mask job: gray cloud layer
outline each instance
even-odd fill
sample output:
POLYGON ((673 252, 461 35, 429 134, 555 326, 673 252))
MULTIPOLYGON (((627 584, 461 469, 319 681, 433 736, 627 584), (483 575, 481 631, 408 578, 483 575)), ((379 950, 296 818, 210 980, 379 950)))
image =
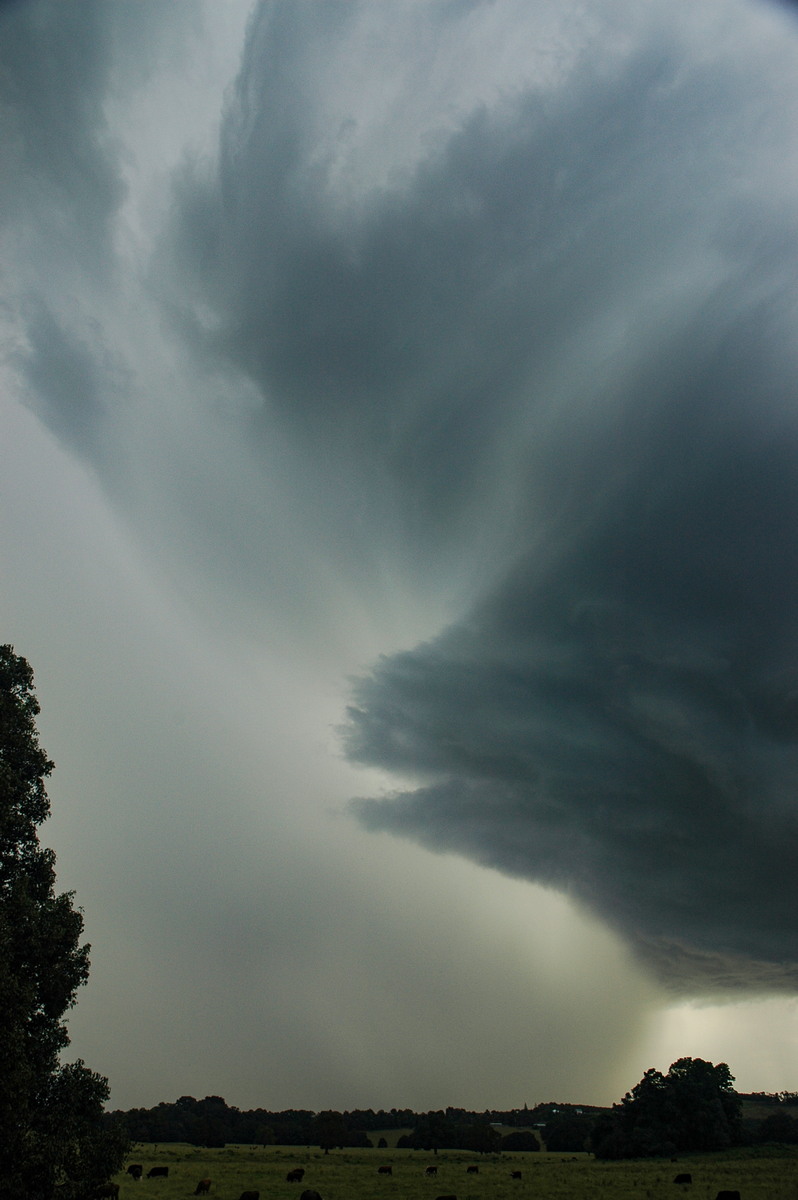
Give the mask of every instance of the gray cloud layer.
POLYGON ((199 606, 208 591, 279 621, 328 629, 356 594, 374 612, 411 593, 452 623, 420 646, 386 658, 357 683, 346 743, 351 760, 396 771, 407 790, 357 805, 362 822, 564 890, 609 920, 674 990, 795 986, 797 648, 796 641, 795 193, 797 38, 763 5, 706 1, 676 14, 657 5, 608 1, 589 13, 563 5, 288 3, 256 5, 214 154, 191 151, 170 175, 128 310, 118 302, 132 272, 114 239, 126 191, 125 156, 108 132, 107 90, 119 100, 144 85, 169 21, 162 5, 31 5, 16 12, 3 45, 3 109, 13 170, 5 173, 21 271, 19 362, 31 406, 59 439, 88 463, 199 606), (163 344, 144 326, 119 331, 142 297, 163 344), (153 345, 170 367, 152 389, 153 345))
MULTIPOLYGON (((736 395, 728 369, 739 357, 730 341, 700 370, 662 420, 602 448, 600 469, 621 482, 564 544, 559 561, 542 572, 534 554, 461 625, 427 645, 386 660, 357 685, 348 745, 351 756, 424 781, 415 791, 358 806, 367 827, 404 833, 438 849, 453 848, 491 866, 565 889, 612 921, 672 987, 796 986, 795 912, 797 683, 794 637, 798 487, 794 416, 768 427, 759 406, 775 398, 742 376, 755 411, 718 423, 717 415, 736 395)), ((593 472, 580 472, 567 500, 573 512, 593 506, 598 480, 593 472)))
MULTIPOLYGON (((674 22, 652 22, 631 52, 596 56, 593 45, 545 81, 473 109, 390 187, 373 185, 354 210, 336 197, 336 144, 319 146, 311 71, 353 33, 358 7, 328 5, 323 18, 303 5, 260 9, 225 128, 218 178, 184 184, 180 246, 220 321, 212 340, 259 383, 264 431, 276 421, 318 468, 327 456, 336 513, 369 548, 384 539, 427 574, 443 552, 486 556, 494 583, 460 624, 431 643, 385 661, 357 689, 347 748, 352 759, 422 778, 414 792, 359 806, 364 822, 566 890, 613 922, 674 989, 796 985, 795 636, 797 484, 794 360, 787 349, 794 299, 794 221, 772 167, 785 79, 778 69, 767 88, 723 23, 696 48, 674 22)), ((440 8, 436 20, 457 27, 467 10, 440 8)))
MULTIPOLYGON (((505 408, 492 430, 529 437, 516 468, 517 564, 462 623, 431 643, 384 661, 357 689, 347 747, 352 758, 422 780, 410 793, 358 805, 367 827, 402 833, 437 849, 454 849, 488 865, 564 888, 610 920, 674 989, 796 986, 796 740, 795 535, 798 517, 795 369, 788 323, 796 302, 785 264, 793 259, 778 196, 753 195, 738 184, 758 156, 739 79, 704 63, 688 74, 663 50, 638 56, 609 81, 569 95, 541 126, 521 106, 510 143, 497 155, 497 133, 481 142, 479 121, 460 136, 475 177, 480 235, 501 230, 507 252, 489 256, 499 297, 496 343, 482 324, 475 343, 505 365, 476 387, 482 401, 505 408), (549 354, 576 356, 597 306, 618 305, 628 327, 619 344, 591 348, 597 373, 546 412, 549 354), (509 319, 501 303, 511 261, 509 319), (688 276, 696 256, 707 265, 697 280, 688 276), (503 406, 522 400, 523 424, 503 406), (556 203, 547 191, 555 177, 560 180, 556 203)), ((457 452, 473 467, 468 438, 485 440, 461 386, 448 457, 461 483, 457 452)))

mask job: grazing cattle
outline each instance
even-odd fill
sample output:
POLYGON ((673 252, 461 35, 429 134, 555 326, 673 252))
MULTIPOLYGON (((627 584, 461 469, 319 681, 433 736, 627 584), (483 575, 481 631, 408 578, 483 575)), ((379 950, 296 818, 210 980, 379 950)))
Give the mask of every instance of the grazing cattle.
POLYGON ((689 1173, 681 1173, 676 1175, 673 1182, 676 1184, 692 1184, 692 1175, 689 1173))
POLYGON ((119 1192, 119 1184, 109 1182, 98 1186, 92 1192, 93 1200, 118 1200, 119 1192))
POLYGON ((717 1193, 716 1200, 741 1200, 740 1194, 740 1190, 722 1190, 717 1193))
POLYGON ((130 1164, 127 1168, 127 1172, 134 1180, 139 1181, 143 1173, 143 1166, 140 1164, 130 1164))
POLYGON ((477 1165, 469 1165, 467 1168, 467 1174, 476 1174, 480 1171, 477 1165))
POLYGON ((147 1174, 147 1178, 162 1177, 168 1177, 169 1171, 168 1166, 155 1166, 150 1168, 147 1174))
POLYGON ((286 1174, 286 1182, 302 1182, 305 1172, 304 1168, 299 1167, 291 1170, 286 1174))
POLYGON ((436 1176, 438 1170, 437 1166, 431 1165, 426 1167, 425 1171, 425 1175, 430 1176, 436 1176))
POLYGON ((209 1194, 212 1180, 209 1177, 198 1181, 194 1194, 196 1196, 209 1194))
POLYGON ((436 1200, 457 1200, 457 1197, 454 1195, 444 1195, 436 1198, 436 1200))
POLYGON ((522 1177, 522 1173, 519 1169, 511 1172, 511 1178, 520 1180, 522 1177))
POLYGON ((318 1192, 314 1190, 308 1189, 303 1191, 300 1197, 300 1200, 322 1200, 322 1198, 318 1192))
POLYGON ((250 1190, 252 1191, 245 1191, 240 1195, 240 1200, 259 1200, 259 1191, 250 1190))
POLYGON ((378 1174, 387 1175, 392 1175, 392 1166, 383 1165, 378 1168, 378 1174))

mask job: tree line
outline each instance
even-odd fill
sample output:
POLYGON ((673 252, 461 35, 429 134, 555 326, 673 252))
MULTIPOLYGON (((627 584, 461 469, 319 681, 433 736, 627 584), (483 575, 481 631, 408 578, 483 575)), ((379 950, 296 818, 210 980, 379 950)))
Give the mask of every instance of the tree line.
POLYGON ((652 1068, 622 1100, 608 1109, 549 1101, 524 1109, 473 1111, 453 1107, 421 1113, 409 1109, 333 1111, 288 1110, 276 1112, 263 1109, 242 1111, 215 1095, 198 1100, 186 1095, 171 1103, 107 1114, 109 1125, 124 1128, 131 1140, 143 1142, 182 1142, 205 1146, 242 1144, 318 1146, 326 1151, 336 1148, 367 1148, 386 1144, 381 1131, 403 1130, 396 1148, 432 1151, 455 1149, 484 1153, 545 1150, 574 1153, 586 1150, 603 1159, 637 1158, 719 1150, 761 1142, 798 1143, 798 1120, 789 1110, 798 1099, 791 1093, 745 1097, 752 1104, 766 1104, 777 1109, 762 1119, 743 1119, 743 1098, 734 1090, 734 1080, 726 1063, 714 1064, 701 1059, 681 1058, 664 1074, 652 1068))
POLYGON ((132 1142, 182 1142, 205 1146, 220 1146, 225 1144, 312 1145, 325 1149, 379 1146, 381 1131, 409 1129, 396 1140, 398 1148, 430 1150, 459 1149, 487 1153, 505 1150, 540 1150, 542 1137, 549 1148, 569 1150, 585 1139, 599 1110, 551 1102, 524 1109, 475 1111, 453 1107, 421 1113, 408 1109, 358 1109, 345 1112, 300 1110, 269 1111, 265 1109, 241 1110, 215 1095, 200 1100, 186 1095, 173 1102, 162 1102, 153 1107, 110 1112, 106 1119, 109 1124, 124 1128, 132 1142))

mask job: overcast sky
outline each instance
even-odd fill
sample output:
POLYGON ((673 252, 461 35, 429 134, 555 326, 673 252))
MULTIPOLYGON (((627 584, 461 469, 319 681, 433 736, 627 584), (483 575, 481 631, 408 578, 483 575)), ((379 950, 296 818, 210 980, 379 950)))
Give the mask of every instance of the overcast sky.
POLYGON ((56 764, 43 840, 57 851, 60 887, 75 889, 92 946, 92 977, 70 1019, 71 1052, 109 1077, 115 1108, 214 1093, 241 1107, 512 1107, 548 1099, 611 1103, 652 1067, 688 1054, 728 1062, 741 1090, 798 1089, 798 551, 798 9, 754 0, 282 0, 253 4, 236 0, 33 0, 0 11, 0 254, 2 258, 2 639, 30 660, 36 674, 42 743, 56 764))

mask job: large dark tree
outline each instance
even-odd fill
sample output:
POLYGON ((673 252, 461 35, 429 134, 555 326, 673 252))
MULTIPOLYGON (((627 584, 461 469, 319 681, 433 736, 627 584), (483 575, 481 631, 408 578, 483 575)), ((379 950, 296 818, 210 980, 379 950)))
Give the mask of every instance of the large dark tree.
POLYGON ((108 1097, 108 1082, 79 1063, 61 1065, 59 1055, 69 1041, 63 1018, 89 973, 88 945, 81 945, 83 922, 70 893, 55 893, 55 854, 39 844, 38 828, 50 813, 45 781, 54 767, 39 744, 35 721, 40 709, 33 690, 33 673, 27 662, 6 645, 0 647, 0 1037, 0 1195, 6 1200, 52 1200, 57 1184, 63 1200, 72 1200, 120 1169, 127 1146, 121 1133, 102 1126, 103 1106, 108 1097))
POLYGON ((620 1158, 668 1155, 678 1151, 706 1151, 723 1149, 741 1140, 741 1102, 733 1087, 734 1079, 725 1063, 714 1065, 702 1059, 682 1058, 671 1065, 666 1076, 654 1069, 648 1070, 638 1084, 613 1109, 612 1115, 598 1119, 591 1141, 597 1157, 620 1158))
POLYGON ((590 1136, 594 1123, 591 1117, 576 1112, 569 1107, 548 1118, 543 1132, 543 1136, 547 1151, 572 1153, 583 1151, 590 1136))
POLYGON ((762 1142, 772 1142, 786 1144, 798 1144, 798 1119, 785 1112, 778 1112, 770 1115, 761 1122, 757 1132, 757 1139, 762 1142))

